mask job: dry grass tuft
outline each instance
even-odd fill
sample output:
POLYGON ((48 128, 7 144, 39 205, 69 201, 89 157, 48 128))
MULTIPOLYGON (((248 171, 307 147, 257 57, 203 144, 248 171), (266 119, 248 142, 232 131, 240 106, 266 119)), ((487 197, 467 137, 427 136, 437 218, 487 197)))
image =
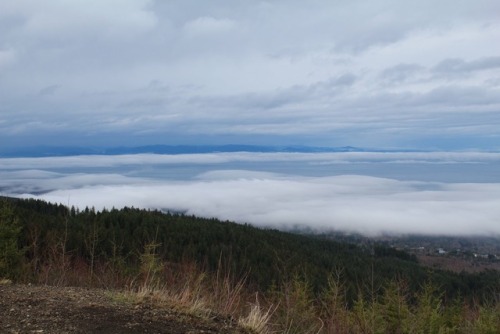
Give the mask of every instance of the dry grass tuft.
POLYGON ((245 317, 241 317, 238 321, 239 325, 256 333, 261 334, 269 334, 269 322, 271 318, 277 307, 269 306, 268 310, 264 310, 261 306, 256 295, 256 300, 255 304, 251 304, 250 311, 245 317))
POLYGON ((10 279, 2 278, 0 280, 0 285, 8 285, 12 284, 12 281, 10 279))

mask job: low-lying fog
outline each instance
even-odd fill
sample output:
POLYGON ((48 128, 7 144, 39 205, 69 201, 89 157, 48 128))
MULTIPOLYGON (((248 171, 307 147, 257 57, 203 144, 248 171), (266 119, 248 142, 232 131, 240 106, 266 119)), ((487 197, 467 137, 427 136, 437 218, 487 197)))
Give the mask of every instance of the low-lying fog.
POLYGON ((463 152, 402 153, 351 152, 311 154, 291 153, 222 153, 216 154, 93 156, 0 159, 0 194, 19 197, 33 197, 83 208, 92 206, 97 209, 128 206, 180 211, 195 215, 249 223, 260 226, 286 227, 302 225, 315 229, 332 229, 358 232, 366 234, 397 233, 500 235, 500 153, 463 152))

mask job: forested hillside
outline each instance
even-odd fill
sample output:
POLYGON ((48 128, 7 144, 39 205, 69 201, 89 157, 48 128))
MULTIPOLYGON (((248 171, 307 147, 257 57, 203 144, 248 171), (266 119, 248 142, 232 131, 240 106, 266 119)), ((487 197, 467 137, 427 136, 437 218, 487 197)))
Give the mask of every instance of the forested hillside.
MULTIPOLYGON (((215 277, 223 276, 248 295, 259 294, 271 305, 284 304, 278 299, 287 294, 304 292, 304 302, 311 305, 310 312, 325 313, 311 308, 320 307, 326 290, 341 289, 341 307, 347 311, 362 307, 359 301, 372 302, 388 298, 388 290, 396 294, 404 290, 404 301, 408 305, 416 305, 422 293, 430 293, 439 305, 474 305, 478 307, 493 307, 498 304, 500 288, 500 272, 488 271, 478 274, 455 273, 426 269, 418 264, 415 257, 388 247, 378 246, 364 249, 352 244, 336 242, 319 237, 311 237, 198 217, 129 208, 98 211, 88 208, 82 211, 33 199, 21 200, 5 198, 0 201, 0 235, 2 251, 0 257, 0 276, 23 282, 120 288, 146 282, 158 284, 168 277, 180 277, 180 272, 189 268, 215 277)), ((290 321, 289 314, 280 308, 273 311, 275 316, 281 315, 283 321, 290 321)), ((311 320, 312 328, 317 321, 311 320)), ((319 318, 317 313, 311 319, 319 318)))

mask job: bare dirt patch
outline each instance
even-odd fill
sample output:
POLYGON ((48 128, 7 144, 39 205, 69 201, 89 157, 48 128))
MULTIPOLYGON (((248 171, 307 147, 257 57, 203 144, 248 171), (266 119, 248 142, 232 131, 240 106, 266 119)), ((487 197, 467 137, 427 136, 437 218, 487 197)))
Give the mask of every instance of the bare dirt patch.
POLYGON ((166 307, 162 307, 146 302, 137 303, 121 300, 112 293, 104 290, 66 287, 38 286, 11 284, 13 285, 0 285, 0 333, 109 333, 113 334, 124 333, 170 333, 174 334, 217 333, 248 333, 229 318, 220 316, 200 317, 166 307))

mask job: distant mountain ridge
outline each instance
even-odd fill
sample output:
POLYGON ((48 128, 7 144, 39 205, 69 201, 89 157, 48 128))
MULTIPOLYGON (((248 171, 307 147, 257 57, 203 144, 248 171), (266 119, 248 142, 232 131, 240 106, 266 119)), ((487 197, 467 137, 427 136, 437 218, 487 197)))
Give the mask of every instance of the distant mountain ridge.
POLYGON ((88 147, 66 146, 41 146, 27 147, 12 149, 0 149, 0 157, 37 157, 60 156, 91 155, 112 155, 135 154, 192 154, 215 153, 226 152, 224 153, 239 152, 270 153, 288 152, 303 153, 347 152, 358 152, 375 151, 351 146, 333 147, 301 146, 282 146, 246 145, 230 144, 228 145, 150 145, 131 147, 116 147, 102 148, 88 147))

